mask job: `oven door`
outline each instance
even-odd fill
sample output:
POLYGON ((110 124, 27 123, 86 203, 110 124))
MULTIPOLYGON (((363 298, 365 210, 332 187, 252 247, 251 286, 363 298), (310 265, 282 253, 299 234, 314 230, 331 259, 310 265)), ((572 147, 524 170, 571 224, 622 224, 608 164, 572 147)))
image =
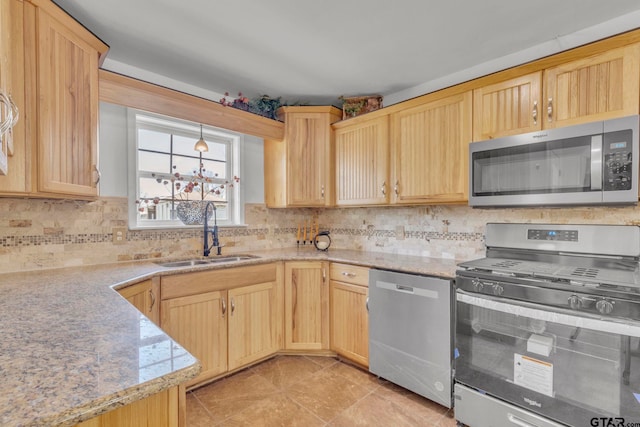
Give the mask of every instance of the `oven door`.
POLYGON ((574 426, 589 426, 594 418, 624 418, 626 422, 640 422, 640 352, 639 348, 640 322, 620 322, 574 312, 489 296, 473 294, 457 290, 455 381, 555 421, 574 426))

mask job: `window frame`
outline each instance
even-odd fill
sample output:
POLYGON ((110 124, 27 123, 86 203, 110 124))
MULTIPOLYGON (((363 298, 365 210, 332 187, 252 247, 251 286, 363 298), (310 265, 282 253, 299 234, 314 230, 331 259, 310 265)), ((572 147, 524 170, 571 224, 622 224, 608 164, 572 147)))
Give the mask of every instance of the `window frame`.
MULTIPOLYGON (((194 144, 200 137, 200 124, 181 119, 127 107, 128 141, 128 207, 129 229, 134 230, 165 229, 200 229, 203 225, 185 225, 179 219, 171 220, 155 220, 139 219, 138 214, 138 205, 136 201, 140 193, 139 184, 140 177, 148 177, 147 173, 141 172, 138 166, 138 129, 142 128, 154 131, 160 131, 192 139, 194 144)), ((240 152, 243 138, 242 134, 203 124, 202 132, 206 142, 227 143, 226 158, 226 166, 227 180, 232 181, 233 175, 240 176, 242 169, 240 152)), ((243 204, 243 192, 240 184, 232 187, 227 187, 228 213, 228 220, 218 220, 218 225, 223 227, 244 225, 243 204)), ((194 149, 194 158, 199 156, 194 149)))

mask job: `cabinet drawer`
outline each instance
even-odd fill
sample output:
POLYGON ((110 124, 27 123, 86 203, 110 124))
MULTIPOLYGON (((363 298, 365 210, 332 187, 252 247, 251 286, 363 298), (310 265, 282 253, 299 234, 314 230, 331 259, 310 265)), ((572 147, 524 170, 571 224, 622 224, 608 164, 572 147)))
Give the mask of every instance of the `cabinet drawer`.
POLYGON ((277 281, 277 264, 262 264, 251 266, 208 270, 200 272, 188 273, 162 277, 161 282, 161 296, 162 300, 214 291, 224 290, 247 285, 277 281))
POLYGON ((330 268, 330 276, 331 280, 339 281, 364 286, 368 286, 369 276, 369 268, 365 267, 351 265, 338 263, 331 263, 330 268))

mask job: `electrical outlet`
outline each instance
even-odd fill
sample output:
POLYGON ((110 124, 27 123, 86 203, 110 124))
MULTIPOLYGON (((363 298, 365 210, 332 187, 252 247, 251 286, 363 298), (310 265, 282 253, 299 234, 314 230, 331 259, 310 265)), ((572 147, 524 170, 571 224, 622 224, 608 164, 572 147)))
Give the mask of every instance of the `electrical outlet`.
POLYGON ((112 230, 113 241, 112 239, 113 244, 122 244, 126 243, 127 228, 125 227, 114 227, 112 230))
POLYGON ((404 240, 405 238, 405 231, 404 226, 400 225, 395 227, 395 234, 396 240, 404 240))

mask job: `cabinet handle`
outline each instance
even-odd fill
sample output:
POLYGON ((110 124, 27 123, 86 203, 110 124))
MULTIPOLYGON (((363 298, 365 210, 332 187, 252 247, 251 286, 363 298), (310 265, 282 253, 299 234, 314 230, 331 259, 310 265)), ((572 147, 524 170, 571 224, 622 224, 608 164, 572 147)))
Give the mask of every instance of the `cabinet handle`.
POLYGON ((232 316, 235 310, 235 304, 233 296, 230 300, 231 304, 231 314, 232 316))
POLYGON ((152 289, 151 290, 150 288, 149 293, 151 299, 151 303, 149 308, 149 312, 152 312, 154 306, 156 301, 155 295, 152 289))
POLYGON ((0 92, 0 119, 4 119, 0 125, 0 136, 4 135, 4 133, 8 131, 12 127, 14 123, 13 114, 13 109, 12 102, 8 96, 8 95, 1 91, 0 92), (6 110, 6 117, 2 112, 3 109, 6 110), (5 108, 1 107, 4 103, 5 108))
POLYGON ((99 170, 96 165, 94 165, 94 169, 96 173, 96 177, 95 184, 96 185, 100 182, 101 176, 101 174, 99 170))
POLYGON ((349 272, 343 272, 341 273, 343 276, 350 277, 355 277, 356 275, 355 273, 349 272))
POLYGON ((292 284, 292 302, 293 300, 292 309, 292 330, 296 330, 296 322, 297 300, 297 284, 294 277, 294 280, 292 284))
POLYGON ((385 180, 382 184, 381 189, 382 195, 385 196, 386 196, 386 182, 385 180))
POLYGON ((538 102, 536 101, 534 101, 533 106, 532 116, 534 125, 538 124, 537 123, 538 113, 538 102))
POLYGON ((369 312, 369 296, 366 297, 366 301, 365 305, 366 307, 366 311, 369 312))
POLYGON ((552 122, 553 113, 553 109, 552 98, 548 98, 547 113, 548 118, 548 122, 552 122))
POLYGON ((13 100, 12 99, 10 94, 7 94, 8 101, 9 101, 12 113, 12 118, 11 127, 13 127, 17 124, 19 117, 19 110, 17 106, 13 100))
POLYGON ((324 198, 325 196, 325 188, 323 184, 321 187, 321 197, 324 198))
POLYGON ((222 317, 224 317, 226 313, 227 309, 225 298, 221 298, 222 310, 222 317))
POLYGON ((326 283, 326 271, 324 267, 322 269, 322 278, 323 284, 326 283))
POLYGON ((399 193, 399 180, 397 180, 394 186, 394 191, 397 196, 399 193))

